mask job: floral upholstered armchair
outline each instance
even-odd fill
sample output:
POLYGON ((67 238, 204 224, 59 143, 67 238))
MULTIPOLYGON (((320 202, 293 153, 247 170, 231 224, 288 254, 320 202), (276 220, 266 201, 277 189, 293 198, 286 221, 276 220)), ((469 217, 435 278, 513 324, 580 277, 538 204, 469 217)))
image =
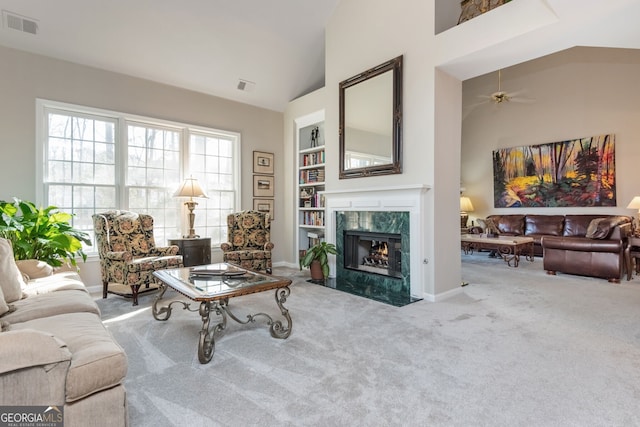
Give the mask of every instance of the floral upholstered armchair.
POLYGON ((113 210, 93 215, 94 227, 100 260, 101 274, 103 285, 103 298, 107 297, 107 292, 125 296, 132 296, 134 306, 138 305, 138 293, 157 288, 153 272, 160 269, 183 267, 182 255, 177 255, 178 246, 156 247, 153 232, 153 218, 149 215, 117 210, 113 210))
POLYGON ((228 242, 221 244, 224 262, 235 264, 247 269, 259 271, 265 271, 270 275, 272 271, 272 264, 271 251, 275 245, 270 240, 270 215, 261 212, 249 210, 231 214, 227 216, 228 236, 228 242))

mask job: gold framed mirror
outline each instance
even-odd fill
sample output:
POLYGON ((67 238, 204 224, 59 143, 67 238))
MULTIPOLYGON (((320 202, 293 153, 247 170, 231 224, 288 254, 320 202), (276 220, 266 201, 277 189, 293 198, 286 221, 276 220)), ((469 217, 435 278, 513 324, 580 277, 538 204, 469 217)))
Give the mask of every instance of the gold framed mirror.
POLYGON ((339 121, 340 179, 403 173, 402 172, 402 55, 339 83, 339 121))

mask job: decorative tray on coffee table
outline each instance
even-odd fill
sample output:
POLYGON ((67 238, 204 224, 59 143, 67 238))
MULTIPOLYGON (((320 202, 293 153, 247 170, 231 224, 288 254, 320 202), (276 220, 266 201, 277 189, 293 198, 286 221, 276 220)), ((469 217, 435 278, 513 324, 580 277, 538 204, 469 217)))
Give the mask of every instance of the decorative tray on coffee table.
POLYGON ((228 277, 235 276, 241 276, 247 273, 247 271, 243 269, 225 264, 210 264, 212 265, 199 266, 191 268, 190 275, 197 276, 224 276, 228 277))

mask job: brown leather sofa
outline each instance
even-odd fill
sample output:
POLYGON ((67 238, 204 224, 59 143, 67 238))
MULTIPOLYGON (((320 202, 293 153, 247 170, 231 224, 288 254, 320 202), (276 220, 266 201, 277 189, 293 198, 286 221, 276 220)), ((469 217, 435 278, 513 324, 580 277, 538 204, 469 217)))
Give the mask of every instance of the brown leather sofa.
POLYGON ((534 238, 534 255, 543 257, 543 267, 550 275, 558 272, 604 278, 618 283, 627 270, 628 263, 625 251, 628 237, 631 233, 631 217, 610 215, 532 215, 514 214, 512 215, 492 215, 486 218, 493 220, 501 234, 510 235, 522 235, 534 238))

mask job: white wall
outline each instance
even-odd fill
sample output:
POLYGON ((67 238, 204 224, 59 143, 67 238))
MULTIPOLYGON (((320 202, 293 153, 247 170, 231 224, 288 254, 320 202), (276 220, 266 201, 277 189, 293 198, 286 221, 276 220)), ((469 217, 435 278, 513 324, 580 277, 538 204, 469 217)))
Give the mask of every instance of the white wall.
MULTIPOLYGON (((534 104, 508 103, 499 106, 484 104, 467 111, 462 130, 461 181, 476 210, 470 215, 471 219, 484 217, 493 213, 517 213, 526 212, 548 214, 608 212, 629 215, 637 213, 625 208, 633 197, 640 194, 638 183, 638 165, 640 161, 640 145, 637 140, 640 133, 640 87, 636 82, 640 72, 640 51, 626 49, 582 48, 572 49, 505 69, 502 73, 502 89, 508 91, 523 91, 521 96, 535 99, 534 104), (559 141, 610 133, 616 134, 616 161, 617 207, 573 208, 494 208, 493 195, 492 150, 503 148, 559 141)), ((497 72, 463 82, 463 108, 481 101, 478 95, 493 93, 497 87, 497 72)))
MULTIPOLYGON (((424 216, 429 234, 419 237, 424 243, 421 253, 412 255, 426 261, 423 272, 425 293, 433 297, 460 286, 460 266, 450 254, 459 254, 459 243, 447 237, 456 230, 458 179, 451 181, 450 176, 459 173, 459 149, 447 151, 447 143, 455 144, 460 122, 455 114, 442 123, 435 123, 435 46, 432 2, 369 0, 342 0, 326 27, 326 66, 327 110, 326 114, 327 146, 326 187, 328 191, 423 184, 431 187, 427 194, 427 207, 424 216), (338 88, 339 82, 399 55, 403 55, 403 174, 338 180, 338 88), (436 160, 436 133, 444 145, 443 155, 436 160), (438 241, 440 245, 457 246, 443 251, 435 248, 438 241), (434 228, 436 216, 445 222, 434 228), (438 176, 438 170, 445 170, 445 174, 438 176), (440 214, 434 213, 436 204, 440 214)), ((449 90, 458 95, 454 110, 459 108, 460 82, 454 80, 443 86, 441 96, 446 100, 450 99, 449 90)))
MULTIPOLYGON (((252 209, 252 151, 257 150, 275 153, 275 219, 272 224, 272 235, 276 245, 273 255, 275 262, 284 260, 286 245, 279 242, 289 235, 290 223, 285 222, 285 210, 284 205, 285 183, 291 180, 284 175, 285 165, 283 146, 283 114, 281 113, 123 75, 1 47, 0 48, 0 145, 3 159, 0 171, 0 200, 11 200, 13 196, 34 201, 36 193, 35 170, 35 106, 36 98, 41 98, 94 107, 239 132, 242 138, 242 209, 252 209)), ((95 274, 90 274, 91 280, 87 285, 93 285, 95 274)), ((93 268, 92 264, 84 267, 93 268)))
MULTIPOLYGON (((337 160, 338 82, 400 54, 404 54, 404 171, 401 175, 338 181, 337 162, 327 165, 327 190, 390 185, 428 184, 430 188, 425 216, 427 222, 424 251, 419 255, 430 262, 425 267, 425 290, 435 296, 445 295, 460 285, 460 272, 458 236, 460 166, 461 82, 487 72, 553 53, 574 46, 612 46, 640 48, 640 27, 633 24, 640 14, 640 3, 627 0, 611 0, 607 2, 592 0, 535 0, 512 2, 465 23, 435 35, 433 18, 436 5, 441 16, 453 16, 451 4, 438 0, 423 2, 404 0, 393 2, 381 0, 342 0, 326 27, 327 158, 337 160)), ((555 127, 556 134, 567 134, 577 125, 566 119, 555 127)), ((500 139, 523 140, 532 134, 511 128, 513 132, 500 139)), ((472 157, 479 154, 465 145, 464 153, 472 157)), ((533 132, 540 132, 549 123, 539 122, 533 132)), ((493 121, 494 127, 503 126, 509 121, 493 121)), ((587 131, 589 126, 583 121, 581 131, 587 131)))

